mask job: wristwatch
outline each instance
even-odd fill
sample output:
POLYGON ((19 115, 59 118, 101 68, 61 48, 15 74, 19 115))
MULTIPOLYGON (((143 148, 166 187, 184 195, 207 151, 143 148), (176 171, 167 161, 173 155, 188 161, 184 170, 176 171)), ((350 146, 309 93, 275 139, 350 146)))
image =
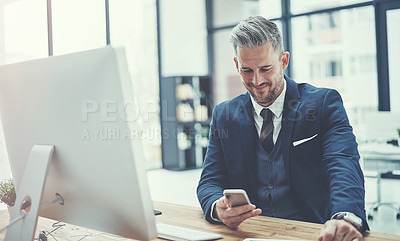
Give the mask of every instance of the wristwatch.
POLYGON ((355 227, 361 232, 362 232, 363 228, 363 224, 362 219, 357 216, 354 214, 350 212, 342 212, 338 214, 334 217, 335 219, 340 220, 342 219, 350 223, 355 227))

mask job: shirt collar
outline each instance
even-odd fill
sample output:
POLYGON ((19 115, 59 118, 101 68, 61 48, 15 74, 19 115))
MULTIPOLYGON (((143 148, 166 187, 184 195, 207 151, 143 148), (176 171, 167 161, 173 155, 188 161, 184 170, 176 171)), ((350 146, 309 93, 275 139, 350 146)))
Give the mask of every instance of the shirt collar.
POLYGON ((284 102, 287 86, 285 78, 283 81, 284 87, 281 93, 277 98, 270 106, 266 107, 264 107, 260 105, 255 101, 251 95, 251 99, 253 106, 255 112, 258 117, 262 117, 261 116, 260 114, 263 109, 266 108, 270 109, 271 111, 275 116, 275 117, 279 117, 282 115, 284 104, 284 102))

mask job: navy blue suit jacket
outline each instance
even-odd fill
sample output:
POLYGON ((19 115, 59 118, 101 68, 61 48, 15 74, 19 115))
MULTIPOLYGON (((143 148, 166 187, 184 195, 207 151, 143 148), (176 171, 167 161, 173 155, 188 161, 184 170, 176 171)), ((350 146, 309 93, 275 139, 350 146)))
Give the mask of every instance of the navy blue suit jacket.
MULTIPOLYGON (((366 225, 364 202, 364 178, 359 163, 357 144, 350 125, 339 93, 335 90, 323 88, 317 88, 307 84, 298 84, 289 78, 285 76, 287 86, 282 119, 282 127, 280 132, 283 142, 282 148, 284 164, 293 198, 301 214, 305 221, 323 223, 331 218, 336 212, 345 211, 351 212, 363 219, 366 225), (314 138, 301 144, 294 146, 294 142, 311 137, 317 134, 314 138)), ((249 92, 226 102, 219 104, 214 108, 210 132, 210 139, 204 162, 202 175, 197 190, 197 195, 207 220, 213 222, 210 216, 211 204, 223 195, 223 190, 229 188, 238 188, 246 190, 251 202, 257 205, 257 174, 256 151, 258 136, 254 123, 253 108, 249 92)))

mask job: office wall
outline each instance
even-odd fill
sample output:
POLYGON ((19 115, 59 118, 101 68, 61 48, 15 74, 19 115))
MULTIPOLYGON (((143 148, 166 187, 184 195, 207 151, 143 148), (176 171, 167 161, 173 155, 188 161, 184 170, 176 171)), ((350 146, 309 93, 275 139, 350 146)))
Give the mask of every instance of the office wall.
POLYGON ((205 4, 205 0, 160 0, 159 8, 160 16, 160 42, 161 54, 162 76, 203 76, 208 74, 207 55, 207 36, 205 4))

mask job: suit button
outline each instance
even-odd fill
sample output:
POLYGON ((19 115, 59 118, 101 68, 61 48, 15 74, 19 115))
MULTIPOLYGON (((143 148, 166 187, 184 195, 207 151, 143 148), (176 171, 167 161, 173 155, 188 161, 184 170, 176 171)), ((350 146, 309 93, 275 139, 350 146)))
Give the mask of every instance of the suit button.
POLYGON ((271 159, 268 159, 269 164, 270 163, 274 162, 273 161, 272 157, 271 159))

